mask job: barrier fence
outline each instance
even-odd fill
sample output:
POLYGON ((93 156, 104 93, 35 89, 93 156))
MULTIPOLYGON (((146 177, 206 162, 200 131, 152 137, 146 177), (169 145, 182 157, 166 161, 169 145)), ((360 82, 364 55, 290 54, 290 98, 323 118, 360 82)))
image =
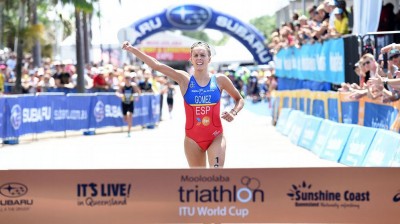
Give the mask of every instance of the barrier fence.
MULTIPOLYGON (((114 93, 80 94, 47 93, 49 94, 27 95, 13 95, 0 98, 0 137, 5 141, 12 139, 16 139, 23 135, 50 132, 89 130, 93 130, 104 127, 121 127, 125 125, 122 118, 121 101, 114 93)), ((159 121, 160 111, 160 95, 145 94, 136 97, 133 119, 133 126, 154 124, 159 121)))
POLYGON ((279 132, 289 137, 292 143, 310 150, 321 158, 342 163, 346 165, 355 166, 387 166, 400 167, 400 142, 399 127, 400 117, 399 113, 400 107, 400 102, 386 103, 382 103, 377 100, 372 100, 366 97, 359 100, 350 99, 348 93, 330 92, 316 92, 304 90, 302 91, 278 91, 274 93, 275 101, 273 113, 273 119, 277 122, 276 127, 279 132))

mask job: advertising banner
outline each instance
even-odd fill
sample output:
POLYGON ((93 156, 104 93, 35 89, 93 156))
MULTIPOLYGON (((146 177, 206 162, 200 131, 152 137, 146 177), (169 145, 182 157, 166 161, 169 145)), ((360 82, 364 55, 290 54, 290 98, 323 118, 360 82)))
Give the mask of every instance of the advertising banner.
POLYGON ((365 102, 364 117, 364 126, 368 127, 372 127, 389 130, 396 118, 399 111, 391 105, 380 104, 378 103, 365 102))
POLYGON ((100 224, 116 223, 121 224, 144 223, 319 223, 397 223, 399 216, 399 191, 400 185, 398 179, 399 170, 395 168, 304 168, 290 169, 276 168, 272 169, 229 169, 139 170, 42 170, 0 171, 0 219, 2 223, 20 223, 41 224, 46 223, 69 224, 93 223, 100 224))
POLYGON ((295 121, 288 135, 289 139, 293 144, 297 145, 300 138, 304 129, 304 125, 306 121, 306 114, 305 116, 304 112, 300 112, 297 119, 295 121))
POLYGON ((346 144, 352 130, 352 125, 343 124, 337 123, 335 122, 333 126, 325 147, 320 155, 321 158, 326 159, 332 161, 338 162, 343 152, 344 147, 346 144))
POLYGON ((324 149, 327 142, 331 134, 333 127, 336 123, 329 120, 324 119, 321 123, 317 136, 311 148, 311 151, 317 155, 320 156, 324 149))
POLYGON ((27 96, 10 97, 6 99, 6 113, 5 121, 6 129, 4 135, 5 138, 16 138, 22 135, 30 133, 35 133, 35 123, 41 120, 49 120, 51 117, 51 110, 44 109, 41 113, 36 107, 36 103, 34 95, 25 95, 27 96))
POLYGON ((345 81, 344 62, 344 43, 343 38, 339 38, 335 39, 331 39, 323 42, 323 44, 318 43, 312 44, 303 44, 300 49, 294 47, 284 48, 277 53, 275 58, 276 64, 276 75, 281 78, 292 78, 302 80, 307 80, 319 82, 325 82, 339 84, 345 81))
POLYGON ((0 98, 0 138, 4 138, 5 125, 6 109, 5 98, 0 98))
POLYGON ((394 132, 381 129, 378 129, 376 134, 363 161, 363 166, 372 167, 387 167, 391 165, 393 159, 397 153, 397 149, 400 144, 400 138, 399 134, 394 132))
POLYGON ((68 94, 70 95, 67 95, 68 100, 67 101, 67 111, 65 111, 64 118, 66 121, 67 130, 85 130, 91 128, 90 125, 90 121, 89 116, 91 113, 91 102, 93 98, 94 97, 90 97, 78 94, 77 95, 73 94, 68 94))
MULTIPOLYGON (((48 131, 66 131, 65 119, 61 115, 66 107, 66 95, 39 95, 34 98, 36 102, 35 108, 37 112, 36 119, 35 118, 36 131, 31 133, 40 133, 48 131)), ((35 109, 30 109, 33 110, 35 109)))
POLYGON ((374 138, 377 130, 376 128, 365 127, 357 125, 353 125, 352 131, 345 147, 341 158, 340 159, 340 163, 350 166, 361 166, 363 161, 374 138))
POLYGON ((93 98, 93 109, 91 109, 95 124, 94 123, 94 127, 98 128, 110 126, 117 127, 124 125, 122 117, 121 100, 114 94, 112 95, 98 95, 93 98))
POLYGON ((304 128, 302 133, 298 142, 298 145, 305 148, 309 150, 311 150, 313 144, 315 139, 319 132, 320 125, 323 120, 322 118, 315 117, 310 115, 306 115, 304 120, 305 120, 304 128))
POLYGON ((288 119, 290 114, 292 110, 293 109, 287 108, 282 108, 280 112, 276 127, 276 130, 281 133, 283 133, 284 130, 288 119))

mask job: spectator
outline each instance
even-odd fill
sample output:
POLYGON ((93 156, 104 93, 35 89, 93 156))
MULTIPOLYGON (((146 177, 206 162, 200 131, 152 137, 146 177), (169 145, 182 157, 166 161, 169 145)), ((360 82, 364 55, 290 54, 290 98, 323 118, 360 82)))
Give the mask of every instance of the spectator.
POLYGON ((38 88, 40 88, 41 92, 51 92, 53 91, 55 87, 55 83, 54 79, 51 75, 51 74, 50 70, 46 70, 43 76, 42 80, 40 80, 38 84, 38 88))
POLYGON ((71 76, 72 75, 68 72, 66 70, 65 64, 60 64, 56 62, 55 64, 56 72, 53 76, 53 77, 55 81, 56 88, 60 91, 68 93, 73 87, 71 76))
POLYGON ((339 8, 335 8, 335 9, 333 12, 336 18, 334 22, 334 26, 335 30, 339 35, 339 36, 343 35, 348 34, 348 19, 346 15, 345 15, 343 10, 339 8))
POLYGON ((146 93, 153 92, 152 85, 151 81, 150 83, 150 79, 152 75, 152 74, 150 69, 146 69, 144 72, 143 76, 144 80, 139 83, 139 87, 142 93, 146 93))
POLYGON ((109 85, 106 80, 105 75, 107 73, 106 69, 102 68, 100 68, 97 75, 96 74, 93 80, 93 91, 96 92, 105 92, 109 90, 109 85))

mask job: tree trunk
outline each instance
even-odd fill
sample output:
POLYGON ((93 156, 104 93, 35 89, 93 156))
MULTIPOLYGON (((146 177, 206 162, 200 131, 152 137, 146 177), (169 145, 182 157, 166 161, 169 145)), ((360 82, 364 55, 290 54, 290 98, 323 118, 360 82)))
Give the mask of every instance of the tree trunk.
POLYGON ((84 62, 83 51, 82 30, 81 11, 75 7, 75 16, 76 36, 76 58, 77 62, 76 63, 77 83, 77 89, 78 93, 83 93, 85 92, 84 79, 84 62))
POLYGON ((91 38, 89 34, 90 27, 89 18, 90 15, 84 12, 83 15, 83 28, 84 46, 84 60, 85 64, 86 64, 90 63, 91 59, 90 61, 91 56, 90 53, 90 48, 91 38))
MULTIPOLYGON (((35 42, 32 50, 33 54, 33 61, 34 67, 41 67, 41 46, 39 41, 36 37, 35 39, 35 42)), ((33 25, 37 25, 38 24, 37 11, 37 0, 32 0, 32 23, 33 25)))
POLYGON ((22 75, 22 71, 23 53, 23 39, 21 35, 21 31, 25 28, 25 9, 26 1, 24 0, 20 0, 19 7, 19 24, 17 34, 17 39, 16 44, 17 42, 16 51, 17 55, 16 70, 16 81, 15 85, 14 92, 18 94, 22 93, 21 79, 22 75))
POLYGON ((4 9, 5 9, 4 5, 4 1, 0 0, 0 14, 1 12, 0 17, 0 49, 3 49, 4 47, 4 42, 3 38, 4 34, 4 9))

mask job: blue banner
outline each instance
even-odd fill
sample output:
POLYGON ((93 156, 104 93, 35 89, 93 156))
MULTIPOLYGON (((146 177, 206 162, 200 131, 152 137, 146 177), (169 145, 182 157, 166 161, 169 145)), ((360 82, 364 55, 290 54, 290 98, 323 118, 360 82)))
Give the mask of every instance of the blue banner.
POLYGON ((36 133, 40 133, 48 131, 66 131, 65 119, 59 117, 60 113, 64 113, 61 111, 65 111, 66 105, 66 95, 39 95, 35 97, 36 105, 36 109, 39 113, 40 117, 35 121, 36 127, 36 133))
POLYGON ((365 102, 364 122, 364 126, 368 127, 372 127, 389 130, 391 126, 395 120, 398 113, 398 110, 392 106, 376 104, 375 103, 365 102))
POLYGON ((276 129, 278 132, 283 133, 284 130, 288 119, 290 114, 292 110, 291 108, 282 108, 279 115, 277 122, 276 129))
POLYGON ((305 123, 303 131, 298 142, 298 145, 305 148, 309 150, 311 150, 313 144, 319 132, 320 126, 323 120, 322 118, 315 117, 310 115, 306 115, 308 116, 305 116, 305 123))
POLYGON ((286 136, 289 134, 295 122, 299 119, 301 118, 304 113, 300 111, 296 110, 293 110, 291 111, 284 128, 282 134, 286 136))
POLYGON ((338 103, 338 99, 334 98, 328 98, 328 119, 337 122, 339 122, 339 112, 338 103))
POLYGON ((18 137, 25 134, 32 133, 36 133, 35 123, 43 119, 47 120, 51 118, 51 111, 45 109, 42 113, 39 108, 36 108, 36 103, 35 96, 29 95, 23 96, 6 98, 6 129, 4 137, 7 138, 13 138, 18 137))
POLYGON ((294 47, 286 48, 281 49, 276 55, 275 59, 276 65, 276 75, 279 77, 293 78, 303 80, 308 80, 320 82, 326 82, 339 84, 345 81, 344 64, 344 42, 342 38, 332 39, 323 42, 323 44, 318 43, 314 44, 304 44, 299 50, 294 47))
POLYGON ((84 96, 80 95, 76 95, 72 94, 74 95, 68 95, 67 106, 67 110, 65 111, 64 118, 66 120, 66 124, 67 130, 86 130, 94 127, 90 127, 90 120, 89 118, 91 105, 92 97, 84 96))
POLYGON ((4 138, 5 126, 6 110, 6 104, 5 100, 6 101, 4 97, 1 97, 0 100, 0 138, 4 138))
POLYGON ((288 135, 288 136, 290 140, 293 144, 297 145, 304 129, 304 125, 306 121, 304 112, 300 111, 302 112, 298 115, 298 117, 295 121, 288 135))
POLYGON ((328 139, 329 139, 330 136, 334 125, 336 123, 329 120, 324 119, 321 123, 317 136, 311 148, 311 151, 317 155, 320 156, 324 149, 328 139))
POLYGON ((400 144, 397 148, 396 153, 394 157, 390 163, 390 166, 395 167, 400 167, 400 144))
POLYGON ((345 146, 352 130, 352 125, 343 124, 335 122, 332 128, 331 133, 320 156, 321 158, 326 159, 332 161, 338 162, 343 152, 345 146))
POLYGON ((97 127, 97 128, 111 126, 118 127, 124 125, 123 121, 122 108, 121 110, 122 103, 120 99, 115 95, 98 95, 93 98, 93 107, 91 110, 94 124, 90 126, 97 127))
POLYGON ((353 128, 343 152, 342 156, 340 159, 340 163, 350 166, 361 166, 367 152, 372 142, 378 129, 365 127, 357 125, 354 125, 353 128))
POLYGON ((362 164, 363 166, 372 167, 386 167, 391 165, 392 160, 395 156, 397 152, 396 152, 400 143, 400 134, 387 130, 379 129, 377 132, 371 145, 362 164))
POLYGON ((359 105, 359 102, 357 101, 353 102, 341 102, 342 118, 342 123, 349 124, 358 124, 359 105))
POLYGON ((325 107, 324 102, 323 100, 315 99, 313 100, 312 109, 312 115, 317 117, 324 118, 325 118, 325 107))

